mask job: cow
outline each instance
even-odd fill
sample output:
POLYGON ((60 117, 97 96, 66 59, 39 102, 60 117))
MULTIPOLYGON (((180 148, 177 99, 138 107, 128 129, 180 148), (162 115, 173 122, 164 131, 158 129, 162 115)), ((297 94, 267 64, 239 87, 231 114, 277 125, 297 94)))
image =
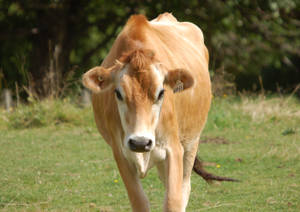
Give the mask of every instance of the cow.
MULTIPOLYGON (((213 175, 206 175, 196 157, 200 135, 205 125, 212 98, 211 85, 208 69, 209 54, 205 45, 202 31, 194 24, 187 22, 179 22, 171 13, 165 13, 150 21, 143 15, 132 15, 114 42, 107 56, 100 66, 92 68, 83 75, 83 83, 85 87, 92 91, 92 102, 95 121, 99 132, 111 148, 121 176, 126 188, 131 205, 132 211, 139 212, 150 211, 149 203, 140 183, 140 178, 144 178, 150 168, 156 166, 161 180, 165 187, 164 211, 184 211, 188 203, 191 188, 190 178, 193 167, 207 180, 215 179, 213 175)), ((224 178, 219 180, 229 180, 224 178)))

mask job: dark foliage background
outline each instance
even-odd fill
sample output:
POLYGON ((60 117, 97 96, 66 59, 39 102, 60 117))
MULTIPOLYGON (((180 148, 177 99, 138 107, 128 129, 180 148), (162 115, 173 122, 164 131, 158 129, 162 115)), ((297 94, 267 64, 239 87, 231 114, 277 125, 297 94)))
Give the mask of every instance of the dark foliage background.
POLYGON ((124 25, 131 14, 144 13, 150 20, 163 12, 171 12, 180 21, 190 21, 196 24, 203 30, 206 44, 210 52, 210 69, 212 77, 223 84, 219 90, 229 87, 235 88, 239 91, 246 90, 257 91, 262 89, 274 91, 289 92, 293 91, 300 82, 300 0, 194 0, 176 0, 172 1, 152 0, 141 1, 137 0, 89 0, 0 0, 0 91, 5 88, 15 89, 16 87, 20 88, 21 95, 26 96, 25 91, 21 88, 26 87, 30 92, 41 98, 51 96, 62 96, 65 90, 74 84, 88 68, 100 64, 107 53, 113 41, 124 25))

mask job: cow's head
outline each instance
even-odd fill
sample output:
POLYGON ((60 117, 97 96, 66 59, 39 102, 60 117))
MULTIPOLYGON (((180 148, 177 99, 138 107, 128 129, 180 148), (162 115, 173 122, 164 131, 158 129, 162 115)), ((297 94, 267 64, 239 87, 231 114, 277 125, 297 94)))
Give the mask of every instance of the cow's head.
POLYGON ((122 56, 116 64, 110 68, 96 67, 84 74, 83 79, 83 85, 95 93, 100 93, 109 90, 113 90, 117 104, 122 126, 125 134, 124 141, 124 146, 135 152, 147 152, 152 150, 155 146, 155 130, 158 124, 160 113, 164 99, 165 89, 169 86, 175 91, 181 91, 192 86, 194 81, 192 77, 188 71, 180 69, 172 70, 167 70, 155 60, 154 53, 150 50, 139 49, 122 56))

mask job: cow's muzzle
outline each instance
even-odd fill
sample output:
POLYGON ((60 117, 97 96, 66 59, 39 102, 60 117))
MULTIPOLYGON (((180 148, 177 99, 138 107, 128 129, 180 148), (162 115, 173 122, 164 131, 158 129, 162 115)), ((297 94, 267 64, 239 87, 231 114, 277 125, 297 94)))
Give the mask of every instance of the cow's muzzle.
POLYGON ((131 151, 138 152, 148 152, 152 149, 153 143, 152 139, 146 138, 147 137, 137 136, 133 136, 135 137, 130 137, 128 141, 128 145, 131 151))

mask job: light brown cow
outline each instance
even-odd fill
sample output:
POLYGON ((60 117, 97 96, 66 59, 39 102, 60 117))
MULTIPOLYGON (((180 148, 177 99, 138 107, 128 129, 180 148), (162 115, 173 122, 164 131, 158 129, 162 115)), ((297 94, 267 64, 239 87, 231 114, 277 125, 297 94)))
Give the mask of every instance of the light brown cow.
POLYGON ((111 147, 122 178, 126 187, 133 211, 144 212, 149 211, 149 203, 143 191, 139 178, 144 178, 151 167, 156 166, 166 189, 164 205, 164 211, 185 211, 188 202, 190 191, 190 177, 197 151, 200 134, 205 124, 211 101, 211 87, 208 69, 208 53, 201 30, 193 24, 188 22, 178 22, 175 17, 168 13, 164 13, 150 22, 143 15, 135 15, 130 18, 124 28, 115 41, 108 55, 100 66, 94 68, 85 73, 83 79, 83 84, 93 92, 92 99, 95 119, 98 129, 106 141, 111 147))

